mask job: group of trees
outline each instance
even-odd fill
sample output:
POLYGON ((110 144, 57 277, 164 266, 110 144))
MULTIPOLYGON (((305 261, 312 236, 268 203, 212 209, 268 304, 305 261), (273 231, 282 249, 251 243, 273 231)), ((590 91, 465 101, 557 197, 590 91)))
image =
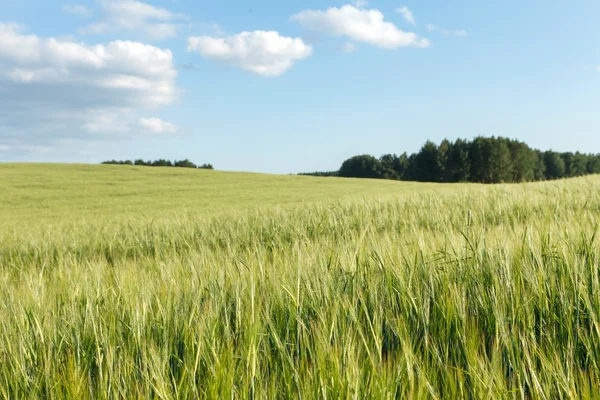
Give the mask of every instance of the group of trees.
POLYGON ((368 155, 356 156, 344 161, 337 175, 343 177, 371 178, 429 182, 466 182, 489 183, 518 182, 542 180, 549 180, 600 173, 600 155, 566 152, 542 151, 533 149, 523 142, 500 137, 478 137, 471 141, 460 139, 453 142, 446 140, 437 145, 429 140, 416 154, 387 154, 378 158, 368 155))
POLYGON ((153 161, 146 161, 139 159, 134 161, 128 160, 116 161, 118 160, 105 161, 101 164, 126 165, 146 166, 159 167, 176 167, 189 168, 210 169, 210 170, 214 169, 211 164, 207 164, 197 165, 187 159, 178 161, 178 160, 173 161, 161 159, 153 161))
POLYGON ((305 173, 299 173, 298 175, 304 176, 308 176, 327 177, 338 177, 339 175, 339 171, 317 171, 319 172, 305 173))

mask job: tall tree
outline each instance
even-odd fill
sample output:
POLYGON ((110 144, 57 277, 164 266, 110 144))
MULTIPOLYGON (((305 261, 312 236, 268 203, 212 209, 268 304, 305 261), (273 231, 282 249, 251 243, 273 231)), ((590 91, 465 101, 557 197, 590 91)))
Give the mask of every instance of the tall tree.
POLYGON ((490 148, 490 156, 489 161, 490 171, 489 183, 497 183, 512 182, 512 170, 513 168, 511 154, 508 143, 510 143, 508 139, 492 137, 489 142, 490 148))
POLYGON ((490 175, 490 166, 489 162, 491 155, 489 139, 482 137, 477 137, 470 143, 469 150, 469 155, 471 170, 470 175, 473 182, 484 183, 489 183, 490 175))
POLYGON ((418 169, 416 161, 417 155, 416 153, 412 153, 409 157, 408 155, 407 164, 408 164, 404 177, 405 180, 410 181, 418 181, 419 175, 418 169))
POLYGON ((446 160, 445 171, 445 176, 448 182, 466 182, 470 180, 471 172, 471 167, 469 155, 469 143, 461 139, 457 139, 451 146, 446 160))
POLYGON ((546 151, 544 154, 544 163, 546 167, 546 178, 550 180, 555 179, 560 179, 565 177, 566 168, 565 167, 565 162, 562 156, 556 152, 550 151, 546 151))
POLYGON ((577 152, 574 156, 572 160, 570 172, 570 176, 582 176, 587 174, 587 166, 589 157, 587 155, 577 152))
POLYGON ((537 154, 524 143, 515 140, 508 143, 512 160, 512 182, 518 182, 531 181, 535 179, 535 170, 538 165, 538 161, 537 154))
POLYGON ((534 151, 536 160, 536 164, 534 168, 534 179, 537 181, 541 181, 546 179, 546 166, 544 160, 544 154, 540 150, 536 150, 534 151))
POLYGON ((381 179, 385 177, 385 172, 382 167, 380 161, 375 157, 368 155, 361 155, 350 158, 344 162, 341 167, 339 173, 341 177, 370 178, 377 179, 381 179))
POLYGON ((588 160, 587 167, 587 173, 592 174, 600 174, 600 155, 591 155, 588 160))
POLYGON ((417 181, 430 182, 441 182, 442 178, 442 169, 439 163, 439 150, 436 144, 428 140, 416 156, 414 161, 415 163, 417 177, 417 181))
POLYGON ((437 163, 439 167, 440 171, 440 175, 439 180, 441 182, 452 182, 452 180, 449 172, 447 169, 448 159, 450 154, 452 150, 452 143, 448 139, 444 139, 438 147, 438 158, 437 163))
POLYGON ((400 177, 395 168, 396 163, 397 165, 398 156, 394 154, 387 154, 380 157, 380 163, 385 179, 399 180, 400 177))

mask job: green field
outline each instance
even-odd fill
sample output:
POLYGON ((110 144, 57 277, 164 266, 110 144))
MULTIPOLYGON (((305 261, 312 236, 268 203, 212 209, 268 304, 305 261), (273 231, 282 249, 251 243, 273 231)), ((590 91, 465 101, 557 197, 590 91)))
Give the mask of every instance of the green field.
POLYGON ((204 217, 220 214, 293 205, 335 201, 353 198, 378 198, 418 192, 448 189, 450 185, 406 183, 370 180, 316 178, 312 177, 235 173, 177 168, 161 168, 97 165, 17 164, 0 164, 0 204, 4 205, 0 217, 0 225, 19 226, 32 224, 27 228, 71 222, 99 223, 130 221, 146 222, 154 218, 177 219, 188 217, 204 217))
POLYGON ((251 174, 150 167, 0 164, 0 398, 154 398, 158 399, 185 398, 326 398, 514 398, 525 399, 600 398, 600 255, 597 231, 600 223, 600 176, 518 185, 450 185, 251 174))

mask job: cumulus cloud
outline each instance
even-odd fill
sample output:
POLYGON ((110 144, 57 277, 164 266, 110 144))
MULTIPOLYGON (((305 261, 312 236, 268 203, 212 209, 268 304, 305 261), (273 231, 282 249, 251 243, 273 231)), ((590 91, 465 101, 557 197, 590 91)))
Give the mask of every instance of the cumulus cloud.
POLYGON ((426 24, 426 29, 431 32, 439 32, 446 36, 451 36, 464 37, 468 36, 468 32, 467 31, 463 29, 455 30, 450 30, 431 24, 426 24))
POLYGON ((82 5, 74 5, 66 4, 64 5, 63 6, 63 11, 67 13, 73 14, 82 17, 87 18, 91 18, 93 15, 93 11, 90 9, 82 5))
POLYGON ((81 34, 99 34, 108 33, 129 32, 141 34, 145 38, 152 40, 160 40, 175 37, 180 26, 180 22, 186 19, 185 15, 177 14, 165 9, 156 7, 136 0, 100 0, 100 7, 102 11, 102 19, 79 30, 81 34))
POLYGON ((252 32, 244 32, 224 38, 208 36, 188 37, 188 52, 198 52, 204 57, 212 59, 264 76, 280 76, 291 68, 294 62, 310 56, 313 48, 300 38, 283 37, 277 31, 254 31, 252 32))
POLYGON ((172 103, 178 98, 178 90, 175 85, 176 72, 171 51, 132 41, 114 41, 107 44, 89 45, 65 39, 45 38, 26 33, 23 27, 15 24, 0 24, 0 145, 23 148, 34 146, 48 146, 58 138, 79 137, 86 134, 99 135, 130 133, 134 134, 143 130, 144 126, 138 123, 137 111, 147 112, 172 103))
POLYGON ((159 134, 168 133, 173 133, 177 132, 177 127, 170 123, 157 118, 140 118, 139 123, 143 128, 150 132, 159 134))
MULTIPOLYGON (((133 103, 151 106, 158 106, 171 103, 175 96, 174 80, 176 71, 173 65, 171 51, 132 41, 114 41, 104 45, 90 45, 53 38, 41 38, 37 36, 23 33, 23 28, 13 24, 0 24, 0 61, 3 67, 0 71, 0 76, 6 84, 17 85, 24 91, 29 87, 44 85, 63 86, 86 86, 96 90, 78 94, 84 97, 104 97, 119 91, 121 100, 114 99, 119 103, 133 103)), ((52 98, 61 97, 61 93, 47 93, 52 98)))
POLYGON ((303 27, 322 34, 339 37, 345 36, 357 42, 363 42, 386 49, 395 49, 409 46, 422 48, 430 46, 430 41, 411 32, 404 32, 391 23, 384 21, 384 16, 379 10, 373 9, 369 10, 356 7, 352 5, 345 5, 340 8, 332 7, 324 11, 309 10, 300 12, 290 18, 294 21, 300 23, 303 27))
POLYGON ((416 26, 416 21, 413 13, 408 7, 404 6, 405 7, 398 8, 396 11, 401 14, 406 21, 411 24, 411 25, 416 26))

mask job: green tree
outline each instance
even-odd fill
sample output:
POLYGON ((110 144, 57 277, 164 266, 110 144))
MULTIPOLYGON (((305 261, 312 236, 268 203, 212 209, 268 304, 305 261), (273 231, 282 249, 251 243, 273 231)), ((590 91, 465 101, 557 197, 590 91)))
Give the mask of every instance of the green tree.
POLYGON ((546 151, 544 154, 544 162, 546 169, 546 178, 550 180, 564 178, 566 169, 565 166, 565 162, 561 155, 555 152, 551 151, 546 151))
POLYGON ((469 158, 471 169, 470 175, 472 182, 485 183, 489 183, 490 169, 489 161, 491 154, 490 150, 489 139, 482 137, 477 137, 470 143, 469 150, 469 158))
POLYGON ((396 180, 401 179, 395 169, 395 165, 397 162, 398 157, 394 154, 387 154, 380 157, 380 163, 385 179, 391 179, 396 180))
POLYGON ((414 160, 415 166, 416 180, 424 182, 441 182, 442 178, 442 169, 439 163, 439 150, 437 145, 431 141, 427 141, 418 154, 417 153, 414 160))
POLYGON ((197 168, 196 164, 193 163, 187 159, 179 161, 175 161, 174 165, 175 167, 192 168, 197 168))
POLYGON ((546 179, 546 166, 544 160, 544 153, 538 150, 534 150, 536 160, 536 164, 534 168, 534 179, 537 181, 542 181, 546 179))
POLYGON ((600 174, 600 155, 591 155, 588 160, 587 167, 587 173, 592 174, 600 174))
POLYGON ((509 140, 504 138, 498 138, 492 137, 489 142, 490 148, 490 157, 489 161, 490 171, 489 183, 499 183, 512 182, 513 176, 513 166, 511 154, 509 146, 509 140))
POLYGON ((409 167, 409 158, 406 152, 404 152, 395 160, 394 165, 394 169, 400 180, 407 180, 407 174, 409 167))
POLYGON ((444 139, 438 147, 438 151, 437 162, 440 170, 440 174, 439 181, 442 182, 452 182, 451 176, 450 176, 449 172, 446 167, 448 162, 449 155, 452 150, 452 143, 448 139, 444 139))
POLYGON ((535 179, 535 170, 538 165, 538 161, 537 154, 524 143, 517 141, 510 141, 508 145, 511 154, 512 162, 512 177, 511 181, 518 182, 531 181, 535 179))
POLYGON ((367 178, 380 179, 385 177, 385 172, 382 167, 380 161, 376 158, 370 155, 361 155, 359 156, 355 156, 343 162, 339 172, 341 177, 367 178))
POLYGON ((458 138, 450 147, 446 161, 445 172, 446 182, 466 182, 470 180, 471 172, 471 166, 469 156, 469 142, 458 138))
POLYGON ((587 157, 579 152, 575 153, 570 152, 566 152, 560 154, 560 155, 564 162, 565 166, 565 177, 571 177, 580 176, 585 174, 587 170, 587 157))
POLYGON ((573 157, 570 168, 570 176, 582 176, 588 173, 587 170, 588 161, 590 157, 577 151, 573 157))

